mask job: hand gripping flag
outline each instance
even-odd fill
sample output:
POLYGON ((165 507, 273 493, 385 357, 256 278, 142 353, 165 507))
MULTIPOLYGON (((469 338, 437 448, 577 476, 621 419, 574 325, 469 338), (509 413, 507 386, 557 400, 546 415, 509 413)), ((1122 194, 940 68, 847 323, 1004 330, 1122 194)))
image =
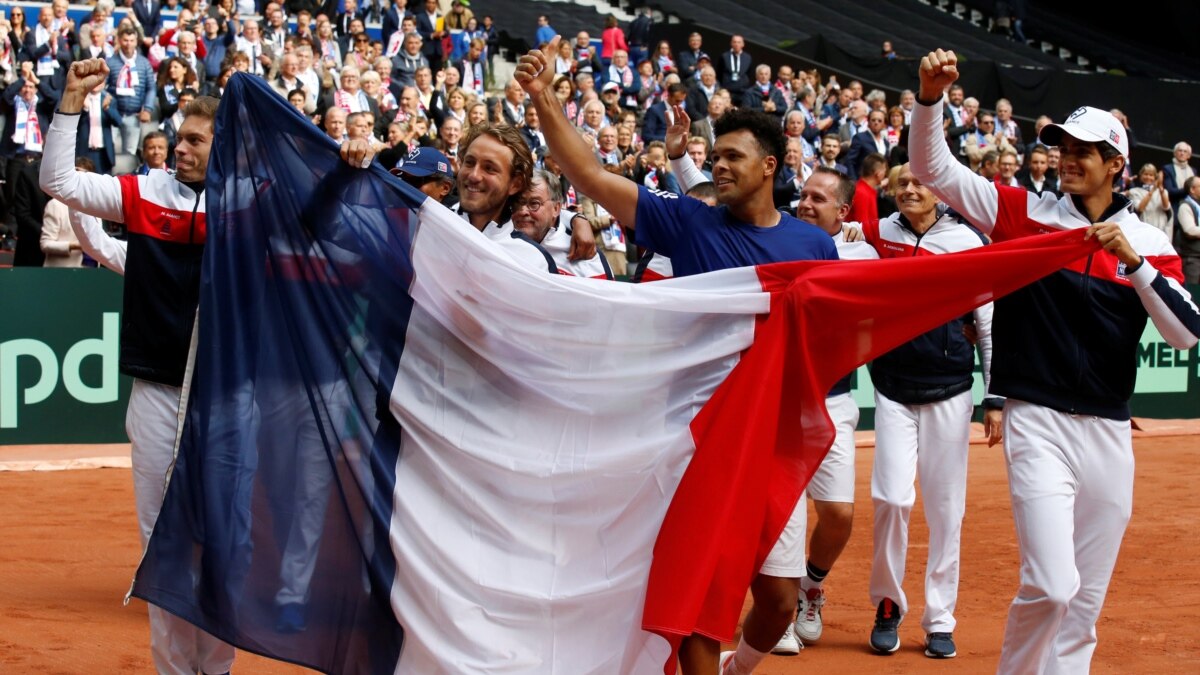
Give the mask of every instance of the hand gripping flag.
POLYGON ((210 226, 187 413, 163 506, 131 592, 244 649, 330 673, 658 673, 674 670, 673 648, 690 632, 730 639, 748 586, 833 438, 823 395, 845 372, 917 335, 1092 251, 1079 232, 1033 238, 955 255, 867 262, 797 263, 738 269, 639 286, 538 273, 521 268, 464 221, 375 166, 365 171, 344 165, 331 141, 256 79, 235 74, 221 103, 206 190, 210 226))

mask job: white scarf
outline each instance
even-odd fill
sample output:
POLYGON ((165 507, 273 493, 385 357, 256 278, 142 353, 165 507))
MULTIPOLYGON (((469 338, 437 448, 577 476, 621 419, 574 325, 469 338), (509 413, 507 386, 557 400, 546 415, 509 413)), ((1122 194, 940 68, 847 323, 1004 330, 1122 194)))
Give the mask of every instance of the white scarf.
POLYGON ((86 102, 89 118, 88 149, 97 149, 103 147, 103 138, 101 125, 103 109, 103 92, 97 92, 88 95, 86 102))
POLYGON ((38 99, 36 93, 31 103, 18 96, 15 101, 16 123, 12 141, 30 153, 42 151, 42 135, 36 110, 38 99))

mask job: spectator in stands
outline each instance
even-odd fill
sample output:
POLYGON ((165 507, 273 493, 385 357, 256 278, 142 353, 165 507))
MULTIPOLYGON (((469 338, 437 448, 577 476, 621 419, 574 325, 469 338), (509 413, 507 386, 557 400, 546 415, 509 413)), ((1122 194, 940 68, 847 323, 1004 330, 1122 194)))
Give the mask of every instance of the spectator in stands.
POLYGON ((717 121, 730 107, 729 94, 721 88, 709 99, 706 116, 696 121, 692 122, 689 135, 705 138, 711 148, 715 143, 715 125, 717 121))
POLYGON ((1057 180, 1048 173, 1049 167, 1048 151, 1045 145, 1036 144, 1029 152, 1028 167, 1018 173, 1018 179, 1021 186, 1039 196, 1044 192, 1048 191, 1054 194, 1058 194, 1058 187, 1057 180))
POLYGON ((437 137, 434 146, 445 154, 452 161, 452 167, 457 167, 459 158, 459 146, 462 136, 462 124, 454 118, 447 118, 438 128, 437 137))
MULTIPOLYGON (((605 117, 603 104, 598 100, 591 100, 583 106, 582 122, 579 126, 581 131, 591 138, 594 145, 601 129, 609 124, 609 120, 605 117)), ((511 83, 517 83, 519 88, 519 83, 514 79, 511 83)))
POLYGON ((273 46, 262 40, 261 30, 258 21, 251 19, 247 19, 242 23, 241 34, 235 40, 235 50, 245 54, 250 58, 250 73, 262 77, 266 75, 276 55, 273 46))
POLYGON ((687 109, 698 115, 700 111, 708 110, 708 102, 717 92, 717 80, 715 71, 710 65, 705 65, 700 68, 699 79, 693 80, 688 84, 689 92, 687 98, 687 109))
POLYGON ((662 80, 654 72, 653 65, 650 60, 644 59, 637 65, 639 84, 638 106, 643 112, 661 99, 663 92, 662 80))
POLYGON ((599 160, 602 164, 620 164, 624 158, 619 151, 618 142, 618 130, 616 126, 609 125, 603 128, 598 132, 596 153, 599 160))
POLYGON ((1019 150, 1024 148, 1020 127, 1012 117, 1013 112, 1012 103, 1008 100, 1003 98, 996 101, 995 126, 995 132, 1003 135, 1011 146, 1019 150))
POLYGON ((277 6, 265 11, 267 24, 263 32, 263 41, 271 46, 274 54, 282 54, 284 51, 286 39, 288 35, 288 27, 284 17, 282 9, 277 6))
MULTIPOLYGON (((872 154, 879 154, 886 158, 890 150, 886 133, 886 125, 884 112, 877 110, 873 110, 868 114, 867 130, 854 136, 846 158, 846 164, 851 179, 857 178, 863 170, 863 165, 866 157, 872 154)), ((856 101, 856 106, 862 103, 856 101)))
POLYGON ((357 0, 342 0, 343 11, 337 14, 334 20, 333 25, 337 36, 342 37, 349 37, 353 32, 351 28, 353 21, 362 19, 363 13, 359 9, 357 0))
POLYGON ((156 130, 147 133, 142 140, 141 155, 142 162, 134 172, 140 175, 146 175, 153 170, 168 170, 170 157, 169 146, 169 140, 164 132, 156 130))
POLYGON ((678 73, 678 69, 668 41, 662 40, 657 45, 652 58, 656 73, 663 75, 670 73, 678 73))
POLYGON ((1181 231, 1179 250, 1182 259, 1185 283, 1192 284, 1200 284, 1200 176, 1191 176, 1184 181, 1183 186, 1185 193, 1179 204, 1177 220, 1181 231))
POLYGON ((996 184, 1014 187, 1020 187, 1019 181, 1015 177, 1020 164, 1016 150, 1010 147, 1008 147, 1000 151, 998 163, 998 172, 995 178, 996 184))
POLYGON ((816 162, 816 151, 806 138, 806 121, 802 112, 798 110, 791 110, 785 115, 784 131, 786 139, 795 139, 800 147, 803 162, 811 166, 816 162))
POLYGON ((1132 188, 1126 193, 1131 205, 1138 214, 1142 221, 1164 232, 1169 241, 1174 241, 1173 232, 1173 212, 1169 196, 1164 186, 1164 173, 1159 171, 1154 165, 1149 163, 1143 165, 1137 175, 1132 188))
MULTIPOLYGON (((641 81, 628 62, 628 53, 623 49, 616 49, 611 56, 611 62, 606 71, 606 83, 618 86, 619 104, 624 109, 636 110, 639 106, 638 98, 641 88, 641 81)), ((623 35, 617 28, 617 33, 623 35)))
POLYGON ((493 60, 494 56, 499 50, 499 34, 495 27, 493 19, 490 15, 484 15, 480 29, 484 35, 486 46, 485 52, 487 64, 487 73, 486 77, 489 86, 494 86, 494 69, 493 60))
POLYGON ((875 89, 868 92, 863 99, 867 104, 870 110, 876 110, 887 113, 886 98, 886 94, 881 90, 875 89))
MULTIPOLYGON (((77 268, 82 266, 82 248, 70 224, 70 209, 59 199, 52 199, 45 205, 40 242, 40 247, 45 257, 44 267, 77 268)), ((95 173, 95 167, 87 157, 77 157, 75 161, 75 170, 87 173, 95 173)))
POLYGON ((893 165, 905 162, 895 162, 891 161, 891 152, 895 150, 900 144, 904 129, 907 125, 905 121, 906 119, 903 109, 898 106, 893 106, 888 110, 887 115, 888 124, 885 132, 887 137, 889 149, 889 164, 893 165))
POLYGON ((601 61, 606 69, 612 63, 615 52, 619 50, 625 52, 628 58, 629 48, 624 33, 619 26, 617 18, 610 13, 605 20, 605 26, 601 36, 601 61))
POLYGON ((509 81, 504 90, 504 99, 501 104, 502 108, 502 117, 505 123, 518 128, 523 123, 525 106, 525 95, 519 84, 515 79, 509 81))
POLYGON ((464 133, 465 127, 468 123, 468 110, 469 106, 474 99, 470 94, 461 88, 453 88, 446 96, 446 116, 455 118, 464 125, 464 133))
POLYGON ((916 101, 915 94, 912 90, 906 89, 901 92, 899 106, 904 112, 904 123, 906 127, 910 124, 911 116, 916 101))
POLYGON ((707 170, 705 167, 711 149, 708 140, 699 136, 690 136, 687 141, 686 152, 695 165, 701 172, 707 180, 712 181, 712 176, 711 171, 707 170))
POLYGON ((834 134, 826 134, 821 139, 820 153, 818 159, 818 165, 835 170, 843 174, 849 175, 847 168, 836 160, 841 153, 840 138, 834 134))
POLYGON ((855 192, 850 211, 845 220, 849 222, 867 223, 878 220, 878 195, 880 187, 887 173, 887 162, 885 157, 878 153, 871 153, 864 158, 859 176, 855 186, 855 192))
POLYGON ((841 128, 849 117, 852 100, 849 91, 838 88, 834 82, 826 90, 826 101, 822 107, 819 119, 830 119, 831 123, 827 131, 830 133, 841 134, 841 128))
POLYGON ((350 39, 350 48, 344 60, 343 65, 356 68, 361 72, 371 67, 375 57, 375 51, 372 47, 370 38, 365 31, 353 34, 350 39))
MULTIPOLYGON (((378 73, 373 70, 368 70, 360 75, 360 85, 363 92, 375 103, 381 117, 376 127, 377 131, 386 130, 386 126, 394 120, 396 111, 398 107, 398 102, 390 91, 382 87, 382 80, 378 73)), ((460 90, 455 90, 455 94, 459 95, 460 105, 465 107, 460 90)), ((465 118, 465 108, 461 111, 461 118, 457 118, 461 123, 465 118)))
POLYGON ((838 135, 844 151, 849 151, 853 139, 859 134, 869 131, 869 124, 868 119, 869 109, 865 101, 857 100, 850 103, 846 116, 839 126, 838 135))
POLYGON ((744 51, 744 38, 740 35, 732 35, 730 43, 730 50, 722 54, 719 74, 719 78, 722 88, 729 90, 734 99, 738 101, 742 100, 744 92, 751 86, 752 82, 751 74, 753 65, 752 55, 744 51))
POLYGON ((595 47, 591 45, 589 34, 585 31, 580 31, 577 35, 574 50, 574 56, 576 63, 575 71, 577 75, 586 73, 596 79, 603 71, 603 66, 596 52, 595 47))
MULTIPOLYGON (((442 94, 435 86, 432 71, 428 66, 419 68, 415 73, 414 80, 421 107, 427 117, 436 127, 440 127, 446 115, 446 103, 442 94)), ((516 122, 511 124, 518 126, 522 118, 518 117, 516 122)), ((440 70, 439 76, 444 77, 440 70)))
POLYGON ((623 109, 621 105, 621 87, 617 82, 605 82, 601 89, 601 95, 600 99, 605 109, 605 116, 611 121, 615 121, 620 113, 623 109))
POLYGON ((742 107, 772 115, 778 120, 782 121, 784 114, 787 110, 788 106, 781 91, 772 84, 770 66, 766 64, 759 64, 755 69, 755 81, 753 85, 745 89, 742 99, 742 107))
POLYGON ((393 57, 393 77, 403 86, 413 86, 415 82, 415 74, 419 68, 430 68, 430 62, 422 52, 422 38, 416 34, 409 34, 404 37, 403 46, 400 53, 393 57))
POLYGON ((647 143, 654 141, 664 141, 666 134, 667 128, 671 123, 671 106, 684 106, 687 95, 687 89, 684 85, 676 83, 668 87, 666 99, 651 106, 647 111, 643 124, 642 134, 647 143))
MULTIPOLYGON (((101 58, 106 60, 114 54, 111 45, 107 44, 103 28, 85 22, 79 29, 79 43, 73 48, 73 60, 82 60, 92 58, 101 58)), ((0 68, 4 73, 4 77, 15 76, 15 61, 16 53, 8 51, 11 47, 10 37, 0 37, 0 68)), ((0 24, 1 31, 4 24, 0 24)))
POLYGON ((131 28, 124 28, 118 34, 119 51, 108 62, 109 73, 108 90, 114 97, 118 113, 121 117, 121 134, 123 153, 132 154, 141 142, 141 124, 150 121, 156 106, 155 77, 148 60, 138 52, 138 34, 131 28))
POLYGON ((21 76, 4 91, 6 117, 3 137, 0 141, 0 150, 8 160, 7 184, 12 196, 12 214, 15 218, 17 229, 17 244, 13 260, 13 266, 41 266, 44 258, 39 244, 44 210, 47 198, 38 186, 38 177, 43 147, 43 136, 49 125, 60 95, 49 86, 49 77, 40 80, 34 73, 33 62, 26 61, 21 64, 21 76))
POLYGON ((1187 143, 1181 140, 1173 147, 1173 160, 1162 167, 1163 179, 1163 184, 1173 204, 1178 210, 1178 204, 1188 195, 1184 185, 1188 178, 1197 175, 1189 163, 1192 155, 1192 147, 1187 143))
POLYGON ((88 160, 94 169, 104 174, 111 173, 115 164, 115 156, 113 138, 113 129, 120 129, 121 119, 114 104, 113 96, 105 90, 105 86, 102 82, 86 97, 80 118, 77 136, 76 156, 88 160))
POLYGON ((40 11, 38 24, 24 36, 22 61, 32 61, 35 65, 35 73, 39 80, 46 80, 45 84, 61 94, 65 85, 66 73, 72 60, 70 45, 62 33, 54 28, 54 14, 51 6, 43 6, 40 11))
POLYGON ((333 24, 326 22, 320 22, 316 30, 316 39, 313 46, 315 55, 319 55, 319 59, 326 70, 336 71, 343 62, 342 48, 333 31, 333 24))
POLYGON ((533 44, 534 48, 541 48, 552 40, 557 33, 555 29, 551 26, 549 17, 545 14, 541 14, 536 18, 537 24, 533 44))
POLYGON ((524 114, 524 124, 520 130, 522 136, 532 151, 536 152, 540 148, 545 148, 546 144, 544 135, 541 130, 540 122, 536 108, 533 106, 526 106, 524 114))
POLYGON ((696 32, 692 32, 688 38, 688 49, 679 54, 677 60, 678 70, 681 77, 685 83, 689 82, 698 75, 698 63, 700 56, 705 53, 701 50, 702 44, 702 36, 696 32))
POLYGON ((205 48, 203 57, 205 73, 210 85, 221 72, 221 66, 225 59, 229 46, 233 44, 236 35, 229 27, 230 21, 220 21, 216 18, 209 16, 204 19, 202 33, 198 38, 199 43, 203 44, 205 48))
POLYGON ((424 12, 416 12, 416 24, 417 30, 423 42, 422 53, 428 62, 431 68, 440 68, 444 56, 442 48, 442 39, 445 34, 444 29, 439 27, 442 22, 442 17, 438 9, 438 0, 424 0, 424 12))
POLYGON ((573 75, 577 65, 574 57, 573 46, 568 41, 560 41, 558 52, 554 61, 555 73, 558 74, 573 75))
POLYGON ((576 102, 575 87, 573 78, 569 76, 560 74, 555 79, 552 86, 556 96, 562 105, 564 114, 568 119, 573 121, 578 119, 579 113, 578 103, 576 102))
POLYGON ((887 40, 882 42, 881 51, 881 57, 887 60, 896 60, 897 55, 893 48, 892 42, 887 40))
POLYGON ((944 114, 944 124, 950 148, 963 164, 969 164, 965 151, 965 142, 964 135, 975 126, 975 120, 969 116, 963 105, 965 96, 963 88, 956 83, 949 88, 947 95, 947 101, 944 114))
POLYGON ((335 141, 339 146, 346 140, 346 126, 348 114, 344 108, 334 106, 327 109, 324 115, 324 127, 327 135, 335 141))
POLYGON ((305 93, 306 103, 305 110, 309 115, 316 110, 307 110, 308 91, 303 91, 306 85, 299 77, 299 58, 297 54, 291 53, 282 55, 279 62, 278 75, 270 84, 273 90, 280 95, 287 98, 292 91, 299 89, 305 93))
POLYGON ((995 130, 995 117, 990 113, 984 112, 978 114, 975 128, 964 135, 964 150, 971 169, 978 171, 981 162, 985 154, 991 151, 1002 152, 1010 149, 1015 153, 1015 147, 1010 144, 1007 137, 995 130))
MULTIPOLYGON (((180 92, 186 89, 199 91, 199 83, 197 75, 181 57, 169 57, 160 68, 157 80, 158 111, 162 120, 171 117, 180 106, 179 101, 180 92)), ((289 55, 293 61, 294 66, 295 56, 289 55)))
POLYGON ((643 7, 635 11, 636 16, 629 26, 627 34, 627 41, 629 48, 631 62, 639 63, 648 56, 649 38, 650 30, 653 24, 650 8, 643 7))
POLYGON ((977 172, 981 176, 989 180, 995 180, 999 172, 999 152, 993 149, 983 153, 977 172))
POLYGON ((447 32, 468 30, 468 26, 473 19, 475 19, 473 11, 468 8, 464 5, 463 0, 452 0, 450 13, 445 16, 444 22, 444 26, 447 32))
POLYGON ((188 106, 198 96, 198 92, 192 88, 185 88, 179 94, 177 99, 178 105, 177 110, 170 116, 164 119, 159 125, 158 129, 166 135, 168 143, 168 165, 171 169, 175 169, 175 149, 177 144, 178 134, 185 118, 184 112, 188 106))
POLYGON ((811 167, 804 163, 803 152, 801 144, 802 139, 796 137, 787 139, 783 165, 776 175, 773 197, 776 208, 782 209, 794 214, 795 206, 799 199, 799 194, 812 171, 811 167))

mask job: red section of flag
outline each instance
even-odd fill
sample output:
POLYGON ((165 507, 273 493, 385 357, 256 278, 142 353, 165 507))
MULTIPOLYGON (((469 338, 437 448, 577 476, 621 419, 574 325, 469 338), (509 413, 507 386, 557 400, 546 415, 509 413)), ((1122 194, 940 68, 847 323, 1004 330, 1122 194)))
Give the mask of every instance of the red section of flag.
MULTIPOLYGON (((824 405, 826 391, 847 372, 934 327, 1038 279, 1097 249, 1094 241, 1084 242, 1082 229, 1042 236, 1024 238, 956 254, 874 261, 798 262, 760 267, 764 289, 773 294, 771 312, 760 325, 753 346, 692 422, 696 450, 669 508, 656 542, 642 626, 667 638, 677 650, 681 638, 696 632, 724 641, 731 641, 749 584, 784 527, 800 495, 833 441, 834 432, 824 405)), ((665 666, 667 674, 675 672, 674 657, 665 666)))

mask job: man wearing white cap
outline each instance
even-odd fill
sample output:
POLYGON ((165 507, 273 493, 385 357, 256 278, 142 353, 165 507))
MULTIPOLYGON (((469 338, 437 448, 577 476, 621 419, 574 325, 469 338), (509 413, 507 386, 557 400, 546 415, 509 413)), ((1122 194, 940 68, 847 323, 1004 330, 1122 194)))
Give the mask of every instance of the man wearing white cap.
POLYGON ((1125 197, 1112 191, 1128 160, 1126 129, 1112 114, 1092 107, 1080 107, 1062 124, 1043 127, 1040 142, 1061 149, 1060 173, 1062 198, 995 184, 971 173, 951 155, 942 135, 941 93, 959 77, 955 53, 938 50, 921 59, 919 101, 913 113, 909 147, 912 174, 936 195, 997 241, 1081 227, 1104 248, 994 303, 991 394, 1007 397, 1003 430, 1013 512, 1021 555, 1020 588, 1010 608, 998 672, 1003 673, 1087 673, 1097 640, 1095 627, 1132 507, 1133 459, 1128 401, 1135 387, 1136 351, 1148 317, 1166 341, 1178 349, 1189 349, 1200 336, 1200 313, 1183 287, 1181 261, 1164 234, 1139 220, 1125 197))

